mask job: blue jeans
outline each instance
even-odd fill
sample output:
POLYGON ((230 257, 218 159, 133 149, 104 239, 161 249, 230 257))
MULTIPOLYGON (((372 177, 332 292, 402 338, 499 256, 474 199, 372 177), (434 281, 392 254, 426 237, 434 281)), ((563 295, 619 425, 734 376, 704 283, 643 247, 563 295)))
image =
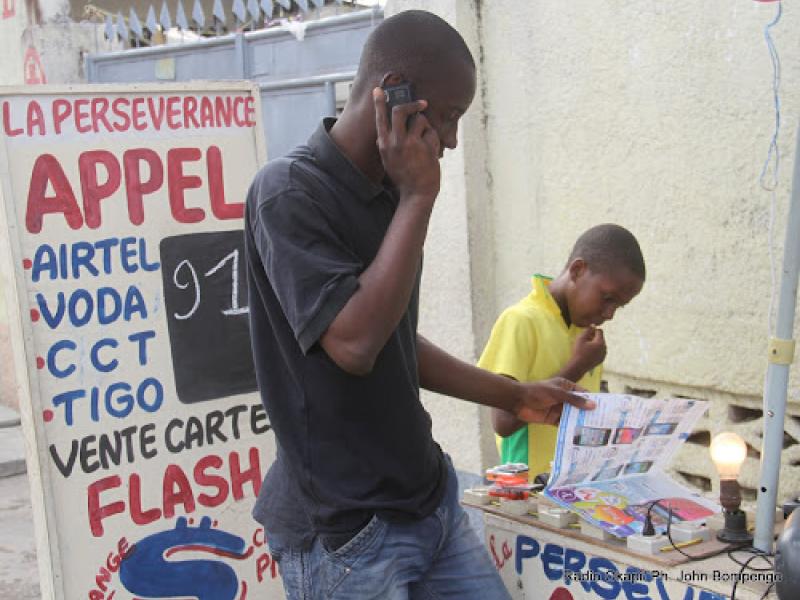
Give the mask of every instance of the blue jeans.
POLYGON ((279 567, 288 600, 415 600, 419 599, 510 600, 509 595, 486 549, 470 526, 465 512, 459 503, 456 475, 448 460, 448 481, 445 495, 439 507, 427 518, 411 523, 392 523, 375 516, 359 533, 343 546, 332 552, 326 551, 318 537, 308 551, 284 548, 279 538, 267 535, 270 550, 279 567))

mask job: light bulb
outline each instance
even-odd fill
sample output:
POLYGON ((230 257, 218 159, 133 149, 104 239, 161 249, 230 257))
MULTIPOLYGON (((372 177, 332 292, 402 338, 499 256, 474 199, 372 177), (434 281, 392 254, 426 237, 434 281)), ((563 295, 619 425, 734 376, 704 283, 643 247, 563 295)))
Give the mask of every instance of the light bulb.
POLYGON ((721 479, 734 480, 738 478, 740 472, 741 466, 745 459, 747 454, 747 447, 743 439, 737 434, 730 432, 724 432, 715 436, 712 440, 709 448, 712 460, 716 467, 721 479))

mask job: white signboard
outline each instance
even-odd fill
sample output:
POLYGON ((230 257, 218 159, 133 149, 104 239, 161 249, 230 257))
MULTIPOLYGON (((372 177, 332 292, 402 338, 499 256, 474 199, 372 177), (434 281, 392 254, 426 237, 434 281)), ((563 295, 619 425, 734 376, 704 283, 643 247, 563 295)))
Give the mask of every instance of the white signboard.
POLYGON ((261 481, 274 455, 274 438, 257 394, 249 343, 242 229, 245 194, 253 176, 266 159, 257 88, 245 83, 195 83, 186 85, 94 86, 6 89, 0 93, 0 178, 2 182, 2 234, 7 280, 15 283, 7 290, 36 518, 44 597, 70 599, 196 598, 206 600, 282 597, 278 574, 265 545, 264 532, 250 515, 261 481))
POLYGON ((736 598, 742 600, 759 600, 774 578, 772 571, 750 571, 742 573, 739 566, 724 553, 714 557, 669 566, 645 556, 636 557, 611 550, 586 540, 579 540, 545 529, 522 523, 496 515, 485 513, 487 548, 507 588, 515 600, 728 600, 735 580, 739 579, 736 598))

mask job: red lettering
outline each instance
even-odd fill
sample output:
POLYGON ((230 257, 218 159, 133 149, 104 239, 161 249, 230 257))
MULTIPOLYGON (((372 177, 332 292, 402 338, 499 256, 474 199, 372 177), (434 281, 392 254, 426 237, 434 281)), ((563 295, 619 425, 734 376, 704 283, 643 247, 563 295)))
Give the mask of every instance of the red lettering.
POLYGON ((256 125, 255 114, 255 99, 253 96, 249 96, 245 102, 245 109, 246 125, 251 127, 256 125))
POLYGON ((184 101, 183 112, 184 116, 183 127, 189 130, 191 121, 191 127, 198 128, 201 126, 194 115, 197 109, 198 103, 196 98, 192 96, 185 96, 184 101))
POLYGON ((201 126, 204 128, 210 128, 215 126, 214 115, 214 108, 211 99, 205 96, 201 98, 200 109, 200 114, 201 126))
POLYGON ((132 549, 129 545, 129 543, 125 537, 121 537, 118 543, 118 553, 123 559, 126 558, 132 549))
POLYGON ((203 181, 197 176, 188 176, 183 174, 183 163, 189 161, 197 161, 203 156, 198 148, 178 148, 169 150, 167 156, 168 190, 169 201, 173 217, 180 223, 193 223, 201 221, 205 218, 205 211, 200 208, 186 208, 185 203, 184 190, 201 187, 203 181))
POLYGON ((22 134, 25 131, 21 128, 12 128, 11 126, 10 103, 7 101, 3 101, 3 122, 4 130, 5 134, 9 137, 14 137, 22 134))
POLYGON ((95 582, 98 589, 103 592, 107 592, 107 584, 110 583, 112 576, 108 569, 104 567, 101 567, 99 572, 95 579, 95 582))
MULTIPOLYGON (((123 487, 119 476, 108 476, 90 485, 87 490, 90 527, 94 537, 100 537, 104 534, 103 523, 106 518, 122 513, 127 513, 132 524, 142 526, 162 519, 174 518, 178 506, 182 506, 182 512, 190 514, 196 511, 197 506, 212 508, 220 506, 232 497, 239 501, 245 496, 244 489, 248 484, 252 484, 252 497, 258 493, 262 480, 258 447, 249 448, 247 469, 243 469, 240 456, 235 450, 227 455, 228 465, 224 464, 225 457, 210 455, 200 458, 190 472, 174 464, 167 466, 161 477, 161 506, 145 509, 142 505, 142 487, 153 489, 154 481, 143 481, 140 474, 131 474, 123 487), (101 492, 121 487, 121 493, 128 493, 125 501, 119 500, 101 505, 101 492)), ((116 553, 109 554, 104 566, 96 573, 103 575, 102 568, 114 573, 125 556, 135 550, 135 546, 130 546, 125 538, 120 538, 116 553)), ((265 548, 267 541, 263 529, 258 528, 253 535, 253 546, 265 548)))
POLYGON ((146 114, 142 105, 146 99, 138 97, 133 99, 131 103, 132 107, 132 114, 133 128, 138 131, 146 130, 147 124, 145 118, 146 114))
POLYGON ((246 126, 247 122, 246 116, 240 120, 239 115, 241 111, 241 108, 244 104, 244 98, 238 95, 233 101, 233 108, 234 121, 237 127, 242 127, 246 126))
POLYGON ((141 225, 144 221, 143 196, 159 189, 163 183, 163 166, 160 158, 155 151, 145 148, 127 150, 123 155, 123 160, 129 217, 133 225, 141 225), (140 161, 146 162, 149 170, 149 178, 144 183, 141 179, 140 161))
POLYGON ((112 128, 106 116, 110 103, 108 99, 103 97, 96 98, 93 98, 91 102, 92 128, 94 132, 99 132, 99 127, 98 123, 101 122, 104 124, 106 131, 111 132, 112 128))
POLYGON ((121 180, 120 166, 116 158, 111 152, 103 150, 94 150, 82 153, 79 157, 79 171, 82 189, 85 220, 88 227, 95 229, 101 225, 101 219, 100 201, 110 196, 119 188, 121 180), (102 185, 98 182, 97 164, 102 164, 107 172, 107 179, 102 185))
POLYGON ((228 219, 238 219, 243 217, 244 213, 244 202, 227 204, 226 201, 224 187, 224 182, 221 151, 219 147, 211 145, 207 151, 207 162, 209 193, 211 209, 215 217, 221 220, 228 219))
POLYGON ((259 527, 254 532, 251 539, 254 547, 263 547, 266 543, 265 533, 263 528, 259 527))
POLYGON ((44 116, 41 107, 37 101, 33 100, 28 103, 27 118, 27 133, 28 137, 33 137, 33 128, 37 126, 39 135, 45 135, 45 131, 44 116))
POLYGON ((95 578, 96 588, 91 590, 88 595, 89 599, 106 600, 111 600, 114 596, 117 590, 113 590, 107 597, 105 594, 108 588, 107 584, 111 582, 112 577, 119 569, 121 562, 127 557, 131 550, 128 545, 127 539, 123 537, 118 541, 116 553, 113 551, 108 553, 104 566, 101 565, 95 578))
POLYGON ((170 129, 177 129, 181 127, 181 124, 179 119, 180 113, 179 105, 181 98, 177 96, 172 96, 167 99, 167 124, 170 129))
POLYGON ((53 101, 52 108, 54 130, 56 134, 61 134, 61 125, 70 115, 72 111, 72 105, 67 99, 56 99, 53 101))
POLYGON ((158 97, 158 108, 156 111, 155 103, 155 99, 151 97, 147 97, 147 103, 153 124, 156 130, 160 130, 165 114, 165 102, 163 97, 158 97))
MULTIPOLYGON (((133 522, 138 525, 146 525, 155 521, 161 517, 161 510, 154 508, 142 511, 141 494, 141 480, 139 474, 133 474, 130 476, 129 487, 130 511, 133 522)), ((120 542, 121 545, 124 538, 120 542)))
POLYGON ((14 0, 3 0, 3 4, 2 19, 7 19, 13 17, 15 14, 15 4, 14 0))
POLYGON ((248 482, 252 483, 253 491, 253 496, 257 497, 261 484, 261 475, 259 455, 257 448, 250 448, 249 453, 250 468, 244 471, 241 471, 239 455, 235 452, 231 452, 229 456, 230 466, 230 474, 232 494, 237 501, 244 498, 243 486, 248 482))
POLYGON ((172 518, 175 513, 175 506, 179 504, 183 505, 185 514, 193 513, 195 509, 195 503, 190 484, 183 470, 178 465, 169 465, 165 473, 163 483, 163 513, 165 518, 172 518))
POLYGON ((221 127, 224 122, 226 128, 231 126, 232 110, 232 97, 218 97, 215 98, 216 117, 217 125, 221 127))
POLYGON ((92 126, 90 121, 89 108, 89 99, 79 99, 74 102, 74 113, 76 130, 80 133, 86 133, 92 130, 92 126), (86 120, 86 125, 82 122, 86 120))
POLYGON ((120 132, 128 130, 130 128, 131 122, 130 117, 127 111, 121 108, 121 105, 129 106, 131 102, 126 98, 116 98, 112 103, 112 111, 119 119, 114 121, 114 129, 120 132))
POLYGON ((213 455, 209 455, 200 459, 196 464, 193 472, 196 483, 201 486, 214 487, 217 489, 217 493, 212 496, 204 493, 198 494, 198 501, 202 506, 209 507, 215 507, 221 505, 228 497, 229 490, 227 481, 221 476, 206 473, 206 469, 211 468, 218 469, 223 465, 223 461, 219 456, 213 455))
POLYGON ((270 554, 264 553, 257 558, 256 563, 256 567, 257 579, 260 584, 263 581, 265 572, 271 567, 271 578, 274 579, 278 576, 276 562, 272 560, 270 554))
POLYGON ((53 155, 43 154, 36 159, 32 171, 26 210, 26 228, 31 233, 39 233, 42 227, 43 215, 51 213, 62 213, 70 229, 79 229, 83 224, 83 219, 72 188, 58 161, 53 155), (49 183, 54 191, 54 196, 45 196, 49 183))
POLYGON ((101 506, 99 498, 100 493, 109 489, 120 487, 121 481, 120 476, 114 475, 99 480, 89 485, 87 492, 88 498, 88 513, 91 532, 96 537, 101 537, 104 532, 102 521, 106 518, 121 513, 125 510, 125 503, 121 501, 117 501, 107 505, 101 506))

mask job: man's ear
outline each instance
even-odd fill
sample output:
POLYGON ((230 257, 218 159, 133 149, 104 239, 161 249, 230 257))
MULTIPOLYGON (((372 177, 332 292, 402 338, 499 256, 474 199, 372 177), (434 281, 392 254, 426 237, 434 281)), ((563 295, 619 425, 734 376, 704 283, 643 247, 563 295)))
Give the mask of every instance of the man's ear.
POLYGON ((574 282, 587 271, 588 266, 585 260, 581 258, 576 258, 569 264, 568 268, 570 280, 574 282))
POLYGON ((398 71, 388 71, 382 78, 380 82, 381 87, 388 85, 397 85, 405 81, 404 75, 398 71))

